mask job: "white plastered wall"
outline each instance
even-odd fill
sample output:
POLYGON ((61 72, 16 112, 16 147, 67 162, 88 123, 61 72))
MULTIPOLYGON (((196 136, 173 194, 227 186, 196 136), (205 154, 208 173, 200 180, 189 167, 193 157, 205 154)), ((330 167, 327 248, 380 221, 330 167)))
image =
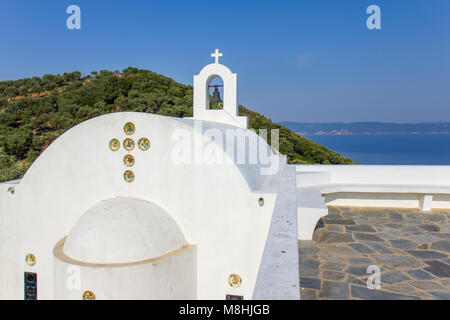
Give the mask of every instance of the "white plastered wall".
POLYGON ((197 258, 195 246, 189 246, 160 258, 134 263, 128 263, 120 265, 110 264, 105 265, 81 263, 72 260, 63 254, 61 250, 63 239, 55 246, 54 271, 54 298, 60 300, 79 300, 86 290, 92 291, 98 300, 134 299, 134 300, 175 299, 191 300, 197 298, 197 258))
POLYGON ((199 120, 204 120, 230 124, 236 126, 247 129, 248 122, 248 118, 243 116, 238 116, 237 89, 237 74, 233 73, 224 65, 216 63, 212 63, 203 68, 198 75, 194 75, 194 107, 193 118, 199 120), (224 94, 223 101, 223 109, 211 110, 208 105, 209 103, 209 95, 208 86, 213 78, 220 77, 223 82, 223 90, 224 94))
POLYGON ((419 208, 423 208, 424 197, 431 194, 432 200, 426 205, 431 209, 445 209, 450 208, 450 166, 402 165, 297 165, 297 171, 299 179, 306 179, 304 173, 316 173, 309 176, 308 185, 324 191, 336 189, 335 185, 356 186, 358 191, 352 192, 344 191, 325 194, 325 200, 328 205, 343 206, 380 207, 419 208), (329 175, 328 181, 324 182, 322 178, 323 172, 329 175), (439 192, 447 190, 447 194, 439 192), (363 192, 365 187, 368 192, 363 192))
MULTIPOLYGON (((264 192, 264 206, 258 206, 259 191, 249 188, 248 181, 253 180, 254 171, 240 168, 233 164, 212 165, 174 164, 170 155, 176 142, 170 140, 175 130, 186 130, 191 133, 193 140, 201 145, 207 142, 201 133, 193 129, 193 121, 140 113, 125 112, 106 115, 89 120, 71 129, 51 144, 35 162, 15 189, 13 196, 1 189, 1 263, 3 280, 0 284, 0 298, 23 299, 23 271, 38 272, 38 293, 40 299, 53 299, 53 246, 64 237, 82 214, 99 201, 119 196, 133 197, 153 202, 161 207, 177 221, 190 244, 197 245, 198 263, 198 299, 224 299, 226 294, 243 295, 245 299, 251 299, 269 228, 276 195, 264 192), (121 142, 127 137, 123 131, 123 125, 130 120, 136 125, 136 131, 131 137, 137 142, 140 137, 150 138, 151 146, 148 151, 141 151, 136 147, 131 153, 137 161, 132 169, 136 176, 135 181, 128 183, 123 180, 123 173, 126 168, 123 163, 124 149, 114 152, 109 149, 109 140, 117 137, 121 142), (242 287, 232 289, 226 280, 232 272, 242 276, 242 287), (31 267, 24 262, 27 253, 34 253, 37 259, 36 265, 31 267)), ((216 152, 224 152, 217 145, 216 152)))

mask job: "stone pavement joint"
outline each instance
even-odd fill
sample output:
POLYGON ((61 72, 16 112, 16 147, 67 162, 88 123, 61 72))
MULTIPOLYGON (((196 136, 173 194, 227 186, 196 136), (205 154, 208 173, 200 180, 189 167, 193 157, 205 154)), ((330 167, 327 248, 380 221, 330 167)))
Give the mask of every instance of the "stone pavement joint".
POLYGON ((372 208, 329 207, 329 214, 321 219, 316 227, 312 240, 299 240, 300 291, 302 299, 308 300, 325 299, 401 300, 430 299, 450 300, 450 210, 432 210, 431 214, 412 209, 372 208), (381 289, 371 289, 367 287, 368 280, 373 274, 366 269, 372 265, 379 266, 381 274, 381 289))

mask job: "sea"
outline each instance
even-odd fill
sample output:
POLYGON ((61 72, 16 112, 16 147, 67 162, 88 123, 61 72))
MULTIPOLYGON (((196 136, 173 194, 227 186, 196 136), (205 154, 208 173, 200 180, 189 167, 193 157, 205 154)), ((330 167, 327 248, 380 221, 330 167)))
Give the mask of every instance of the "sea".
POLYGON ((374 165, 378 164, 383 165, 450 165, 450 134, 366 134, 362 135, 306 135, 307 138, 341 154, 352 159, 356 163, 361 164, 374 165))

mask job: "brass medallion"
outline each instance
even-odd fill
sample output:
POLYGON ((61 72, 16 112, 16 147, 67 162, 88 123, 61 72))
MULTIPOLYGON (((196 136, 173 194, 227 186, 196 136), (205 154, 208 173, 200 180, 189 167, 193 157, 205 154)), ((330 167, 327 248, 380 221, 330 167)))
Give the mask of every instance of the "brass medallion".
POLYGON ((127 151, 129 151, 133 150, 135 146, 135 142, 131 139, 130 138, 126 138, 123 143, 124 147, 127 151))
POLYGON ((124 159, 124 163, 127 167, 131 167, 135 164, 135 160, 133 156, 129 154, 127 155, 125 155, 124 159))
POLYGON ((231 274, 228 278, 228 283, 231 287, 236 288, 240 287, 242 283, 242 281, 241 277, 237 274, 231 274))
POLYGON ((130 182, 132 182, 133 181, 135 177, 134 173, 130 170, 126 170, 124 173, 124 177, 125 181, 130 182))
POLYGON ((87 290, 83 292, 82 299, 85 300, 96 300, 96 296, 95 295, 92 291, 88 290, 87 290))
POLYGON ((149 139, 145 138, 140 138, 138 142, 138 146, 141 150, 145 151, 149 149, 150 145, 150 143, 149 139))
POLYGON ((114 138, 115 139, 111 139, 109 143, 109 146, 112 151, 116 151, 119 150, 120 146, 120 144, 119 140, 114 138))
POLYGON ((132 135, 135 131, 135 125, 131 122, 127 122, 124 126, 124 132, 128 135, 132 135))
POLYGON ((35 258, 34 254, 30 253, 26 255, 25 259, 26 263, 30 266, 32 266, 36 264, 36 256, 35 258))

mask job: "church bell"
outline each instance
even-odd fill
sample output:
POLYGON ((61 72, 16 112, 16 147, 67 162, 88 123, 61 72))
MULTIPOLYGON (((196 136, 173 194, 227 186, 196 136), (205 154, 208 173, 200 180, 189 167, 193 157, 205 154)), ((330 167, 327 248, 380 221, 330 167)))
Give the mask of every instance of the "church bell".
POLYGON ((215 89, 213 93, 212 100, 212 102, 222 102, 221 98, 220 97, 220 93, 217 87, 215 87, 215 89))

